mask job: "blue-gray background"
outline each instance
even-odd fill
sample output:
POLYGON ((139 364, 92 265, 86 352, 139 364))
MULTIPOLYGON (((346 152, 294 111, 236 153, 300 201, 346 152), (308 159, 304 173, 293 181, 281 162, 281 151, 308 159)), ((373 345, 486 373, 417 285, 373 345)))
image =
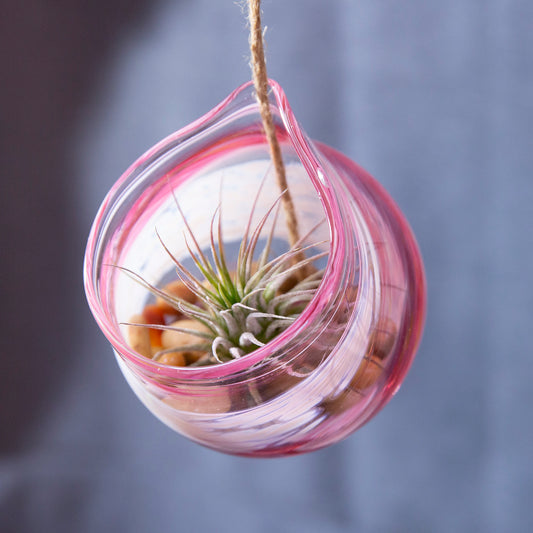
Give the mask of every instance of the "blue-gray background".
POLYGON ((0 21, 1 94, 1 243, 0 532, 274 532, 524 532, 533 530, 532 384, 533 368, 531 349, 533 228, 531 212, 533 197, 533 3, 529 0, 329 0, 264 0, 269 75, 282 84, 300 122, 311 136, 339 148, 370 171, 393 194, 415 230, 426 262, 429 298, 426 332, 417 358, 399 394, 377 418, 341 444, 307 456, 276 460, 253 460, 221 455, 193 444, 169 430, 150 415, 129 390, 86 306, 81 283, 82 254, 91 221, 107 190, 129 164, 153 143, 209 110, 249 76, 246 28, 239 8, 232 0, 128 1, 87 2, 31 0, 3 3, 0 21))

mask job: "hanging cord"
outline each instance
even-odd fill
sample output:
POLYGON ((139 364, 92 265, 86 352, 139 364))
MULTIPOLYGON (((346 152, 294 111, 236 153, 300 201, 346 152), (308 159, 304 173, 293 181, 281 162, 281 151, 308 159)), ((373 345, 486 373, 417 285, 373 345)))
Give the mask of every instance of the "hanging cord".
MULTIPOLYGON (((286 191, 282 198, 282 202, 289 235, 289 243, 292 248, 299 240, 299 230, 293 201, 287 183, 285 170, 280 147, 277 138, 269 103, 268 94, 269 87, 264 50, 262 25, 261 20, 260 0, 248 0, 249 9, 250 35, 251 65, 253 80, 260 108, 263 125, 270 149, 271 156, 274 166, 279 187, 281 191, 286 191)), ((304 256, 301 252, 294 258, 295 262, 302 260, 304 256)))

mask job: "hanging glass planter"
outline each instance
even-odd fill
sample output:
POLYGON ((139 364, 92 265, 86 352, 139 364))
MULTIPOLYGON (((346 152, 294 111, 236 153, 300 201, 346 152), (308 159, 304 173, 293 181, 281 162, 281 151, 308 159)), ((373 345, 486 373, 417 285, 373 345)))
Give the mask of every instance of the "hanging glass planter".
MULTIPOLYGON (((224 236, 229 262, 234 261, 254 196, 272 166, 252 83, 245 84, 204 117, 157 144, 128 169, 107 195, 91 230, 84 265, 86 292, 91 310, 113 348, 119 365, 130 386, 151 412, 176 431, 201 444, 228 453, 252 456, 276 456, 309 452, 341 440, 375 415, 400 387, 412 361, 421 336, 425 311, 425 280, 419 251, 409 226, 388 194, 368 173, 334 149, 308 139, 296 121, 280 86, 271 81, 271 107, 302 234, 325 218, 327 223, 319 227, 320 239, 313 239, 318 251, 329 251, 325 271, 315 295, 299 317, 277 337, 249 354, 221 364, 201 367, 170 367, 137 353, 127 342, 125 323, 151 301, 152 294, 117 267, 127 268, 159 287, 173 277, 174 265, 160 242, 185 262, 188 252, 183 240, 184 220, 177 214, 176 199, 201 248, 209 249, 211 217, 222 203, 224 236)), ((267 212, 280 191, 273 180, 266 180, 258 197, 257 216, 267 212)), ((274 228, 274 247, 288 241, 283 223, 274 228)))

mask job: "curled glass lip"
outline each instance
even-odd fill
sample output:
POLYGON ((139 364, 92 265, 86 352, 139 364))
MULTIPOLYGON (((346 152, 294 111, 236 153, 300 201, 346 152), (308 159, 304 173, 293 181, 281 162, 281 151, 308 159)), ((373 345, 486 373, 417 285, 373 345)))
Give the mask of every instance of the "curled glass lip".
POLYGON ((113 348, 139 369, 162 377, 184 382, 224 377, 243 372, 255 366, 281 347, 302 330, 319 305, 320 300, 328 299, 323 294, 329 294, 335 285, 334 262, 342 262, 345 245, 344 239, 338 237, 342 232, 332 230, 342 227, 342 221, 339 214, 333 212, 329 205, 334 199, 331 191, 320 178, 326 173, 314 154, 292 111, 285 94, 277 82, 269 80, 272 95, 290 140, 303 165, 321 196, 320 200, 324 208, 331 235, 329 255, 322 281, 313 298, 292 325, 270 342, 243 357, 220 364, 204 367, 175 367, 162 364, 142 356, 133 351, 113 323, 110 312, 102 304, 98 291, 97 266, 92 263, 98 243, 99 229, 108 209, 113 206, 116 195, 138 169, 157 157, 172 144, 189 138, 209 124, 219 113, 230 106, 244 93, 253 87, 253 82, 248 82, 235 89, 228 97, 206 114, 158 142, 137 159, 114 184, 107 194, 98 211, 90 231, 84 259, 84 285, 89 306, 98 324, 113 348))

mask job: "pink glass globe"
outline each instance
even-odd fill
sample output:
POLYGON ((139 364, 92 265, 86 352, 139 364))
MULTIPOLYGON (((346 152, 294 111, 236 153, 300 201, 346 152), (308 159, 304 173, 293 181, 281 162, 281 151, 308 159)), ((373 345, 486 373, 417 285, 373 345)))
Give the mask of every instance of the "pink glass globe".
MULTIPOLYGON (((210 218, 223 190, 225 236, 229 242, 238 242, 249 213, 249 204, 271 163, 252 84, 243 85, 207 115, 159 143, 133 164, 112 188, 98 212, 89 237, 84 268, 86 292, 91 311, 112 346, 120 368, 134 392, 152 413, 173 429, 198 443, 228 453, 258 457, 296 454, 315 450, 341 440, 372 418, 398 390, 412 362, 422 334, 425 311, 425 279, 419 250, 408 224, 384 188, 359 166, 329 146, 309 140, 297 123, 279 85, 271 81, 271 107, 287 171, 289 185, 303 231, 326 217, 325 233, 329 255, 322 282, 312 301, 295 322, 275 339, 247 356, 221 364, 196 368, 166 366, 135 352, 127 343, 123 324, 149 301, 150 293, 111 265, 127 267, 157 285, 174 269, 156 234, 155 228, 179 258, 187 254, 178 236, 182 233, 172 194, 176 195, 201 245, 208 247, 210 218)), ((259 211, 266 210, 280 190, 268 181, 259 200, 259 211)), ((287 237, 282 226, 275 238, 286 242, 287 237)))

